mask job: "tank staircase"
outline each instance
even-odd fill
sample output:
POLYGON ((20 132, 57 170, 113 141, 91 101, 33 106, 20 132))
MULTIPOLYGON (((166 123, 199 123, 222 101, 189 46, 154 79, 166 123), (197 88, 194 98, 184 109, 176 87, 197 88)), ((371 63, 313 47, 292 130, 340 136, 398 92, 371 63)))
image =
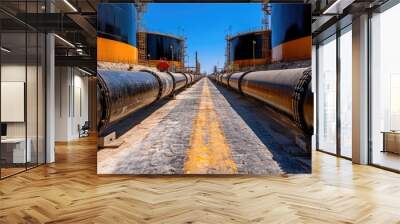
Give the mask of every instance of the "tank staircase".
POLYGON ((146 38, 146 33, 144 32, 138 32, 137 35, 138 43, 138 51, 139 49, 138 55, 139 59, 138 57, 139 64, 146 64, 147 60, 148 62, 147 52, 146 45, 147 47, 146 38))

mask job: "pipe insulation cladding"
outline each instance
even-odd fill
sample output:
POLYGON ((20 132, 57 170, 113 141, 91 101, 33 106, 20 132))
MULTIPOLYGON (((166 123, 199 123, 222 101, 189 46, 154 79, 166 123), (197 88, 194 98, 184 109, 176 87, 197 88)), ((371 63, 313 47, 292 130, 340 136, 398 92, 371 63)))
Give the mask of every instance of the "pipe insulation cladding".
POLYGON ((150 73, 144 72, 115 71, 105 70, 98 70, 98 124, 98 129, 100 133, 103 130, 108 126, 118 121, 133 112, 157 100, 160 91, 160 85, 156 76, 150 73))
POLYGON ((170 72, 168 73, 170 74, 174 77, 175 81, 175 91, 181 90, 182 89, 186 87, 187 85, 187 76, 182 73, 178 73, 170 72))
POLYGON ((97 124, 100 136, 103 131, 117 122, 127 117, 138 110, 163 98, 170 96, 200 80, 202 76, 182 73, 151 71, 152 70, 130 71, 98 70, 97 83, 98 87, 97 94, 97 118, 98 116, 97 124))
POLYGON ((209 77, 218 83, 236 90, 241 93, 255 98, 265 103, 271 107, 290 117, 296 124, 300 128, 307 134, 312 134, 313 130, 313 94, 311 88, 311 68, 297 68, 293 69, 276 70, 258 71, 253 71, 219 74, 209 77))

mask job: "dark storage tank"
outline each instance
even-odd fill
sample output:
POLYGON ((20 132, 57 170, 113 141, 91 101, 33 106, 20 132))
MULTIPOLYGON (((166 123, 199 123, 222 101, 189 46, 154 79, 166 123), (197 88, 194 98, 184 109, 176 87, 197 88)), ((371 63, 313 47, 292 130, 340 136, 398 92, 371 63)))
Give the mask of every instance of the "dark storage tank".
POLYGON ((133 3, 98 3, 97 26, 97 60, 100 61, 137 64, 138 60, 138 52, 136 46, 136 26, 135 22, 136 18, 136 9, 133 3))
POLYGON ((239 34, 228 39, 229 56, 228 57, 230 63, 238 66, 243 67, 255 65, 263 65, 267 63, 269 58, 268 54, 270 47, 270 30, 264 30, 262 31, 258 31, 240 34, 239 34))
POLYGON ((311 4, 291 3, 275 3, 271 4, 271 29, 272 31, 271 36, 272 58, 272 62, 283 62, 301 60, 311 60, 311 8, 311 4))
POLYGON ((178 37, 173 36, 159 33, 154 33, 146 32, 146 52, 147 60, 159 60, 163 59, 167 61, 182 61, 183 59, 182 51, 183 47, 183 40, 178 37))
POLYGON ((102 3, 98 4, 97 27, 97 36, 126 43, 133 46, 136 46, 136 27, 135 23, 136 15, 136 9, 134 4, 128 3, 102 3))

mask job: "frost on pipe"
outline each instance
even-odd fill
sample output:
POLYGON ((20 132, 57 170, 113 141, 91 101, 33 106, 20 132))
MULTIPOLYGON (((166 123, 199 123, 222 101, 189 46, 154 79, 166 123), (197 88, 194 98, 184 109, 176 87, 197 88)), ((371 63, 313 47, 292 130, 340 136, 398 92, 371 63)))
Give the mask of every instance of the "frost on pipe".
POLYGON ((113 71, 113 70, 98 70, 98 129, 100 133, 106 128, 116 122, 143 107, 150 104, 158 99, 160 88, 159 82, 156 76, 150 73, 146 72, 113 71))

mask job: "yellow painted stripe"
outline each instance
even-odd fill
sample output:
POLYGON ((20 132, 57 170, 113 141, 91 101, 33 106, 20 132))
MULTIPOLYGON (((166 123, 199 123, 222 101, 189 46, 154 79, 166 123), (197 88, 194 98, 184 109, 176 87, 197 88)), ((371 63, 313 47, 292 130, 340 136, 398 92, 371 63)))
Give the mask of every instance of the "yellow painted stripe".
POLYGON ((214 108, 209 89, 208 82, 204 82, 202 90, 202 94, 198 113, 193 126, 190 143, 190 147, 187 151, 187 159, 184 165, 184 174, 233 174, 237 173, 237 167, 234 161, 232 160, 230 148, 226 140, 218 119, 218 116, 214 108))

